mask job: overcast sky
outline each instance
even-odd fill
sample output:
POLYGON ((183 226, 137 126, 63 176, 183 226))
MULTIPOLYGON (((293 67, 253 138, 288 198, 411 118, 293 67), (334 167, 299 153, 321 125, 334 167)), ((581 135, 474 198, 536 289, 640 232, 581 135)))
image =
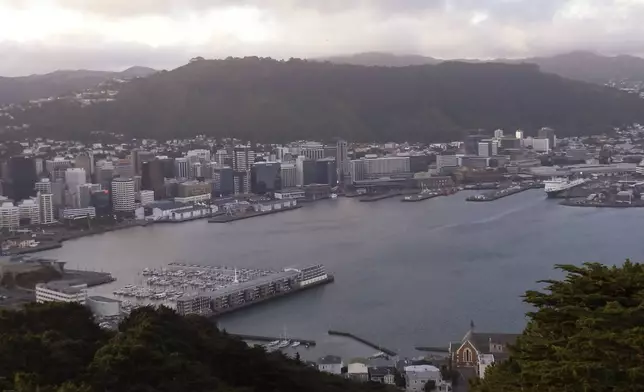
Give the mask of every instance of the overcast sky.
POLYGON ((11 76, 47 72, 59 69, 99 69, 118 70, 137 65, 169 69, 186 63, 190 58, 198 55, 208 58, 253 55, 281 58, 296 57, 314 57, 370 51, 421 54, 441 58, 475 58, 520 57, 558 53, 573 50, 589 50, 606 54, 644 54, 644 0, 0 0, 0 75, 11 76))

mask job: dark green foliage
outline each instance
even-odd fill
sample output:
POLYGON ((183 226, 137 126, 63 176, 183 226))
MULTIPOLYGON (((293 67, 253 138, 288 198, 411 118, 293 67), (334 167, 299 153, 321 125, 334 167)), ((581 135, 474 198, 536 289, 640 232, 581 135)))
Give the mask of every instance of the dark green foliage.
POLYGON ((139 137, 169 138, 205 134, 218 137, 233 137, 260 142, 274 142, 306 139, 325 140, 338 136, 355 141, 387 140, 446 141, 459 139, 463 130, 477 128, 514 130, 521 127, 530 133, 544 126, 555 127, 559 136, 592 134, 610 131, 612 127, 644 121, 644 100, 611 88, 564 79, 556 75, 541 73, 535 65, 527 64, 514 65, 493 63, 473 64, 455 62, 405 67, 366 67, 296 60, 282 61, 250 57, 245 59, 200 60, 171 71, 136 80, 124 86, 116 101, 82 108, 76 104, 59 101, 30 110, 16 113, 18 123, 32 124, 31 133, 57 137, 87 138, 89 131, 102 130, 139 137))
POLYGON ((342 378, 321 373, 279 353, 268 354, 261 348, 250 348, 244 343, 217 330, 212 322, 202 317, 182 317, 166 307, 156 310, 149 308, 138 309, 120 324, 118 333, 109 334, 99 329, 92 321, 90 312, 78 305, 46 304, 30 306, 23 312, 4 311, 0 313, 0 390, 15 390, 21 392, 90 392, 106 391, 131 392, 155 391, 226 392, 365 391, 387 391, 384 385, 356 384, 342 378))
POLYGON ((485 380, 475 383, 475 392, 529 392, 644 391, 644 265, 627 261, 622 267, 609 267, 594 263, 580 267, 568 265, 557 266, 568 274, 562 281, 548 280, 545 292, 530 291, 525 294, 525 301, 537 309, 528 314, 529 322, 524 332, 511 350, 510 360, 496 365, 486 372, 485 380))

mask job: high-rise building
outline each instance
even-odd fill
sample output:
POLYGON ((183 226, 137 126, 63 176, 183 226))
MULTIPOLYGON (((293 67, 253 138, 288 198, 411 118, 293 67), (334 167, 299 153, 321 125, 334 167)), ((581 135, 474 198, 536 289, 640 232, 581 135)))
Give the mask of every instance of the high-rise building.
POLYGON ((43 158, 35 158, 35 160, 36 172, 38 177, 42 176, 42 175, 44 171, 44 162, 43 158))
POLYGON ((229 166, 221 166, 217 166, 213 168, 214 192, 220 196, 228 196, 234 194, 235 190, 235 184, 234 180, 233 169, 229 166))
POLYGON ((67 189, 67 193, 68 197, 65 204, 69 207, 74 208, 80 208, 79 191, 79 186, 86 183, 86 174, 83 168, 68 168, 65 173, 65 181, 67 189))
POLYGON ((57 211, 65 205, 65 184, 63 179, 56 179, 52 184, 52 193, 53 197, 52 202, 54 207, 54 211, 57 211))
POLYGON ((546 127, 542 128, 538 131, 538 138, 541 139, 548 139, 548 149, 552 149, 557 146, 556 145, 556 139, 555 130, 551 128, 546 127))
POLYGON ((40 210, 38 200, 40 200, 36 197, 28 199, 22 200, 18 206, 20 218, 21 223, 28 225, 36 225, 40 223, 40 210))
POLYGON ((255 162, 251 169, 251 192, 255 194, 264 194, 270 192, 274 192, 282 189, 281 172, 281 167, 279 162, 255 162))
POLYGON ((200 163, 202 162, 196 162, 192 165, 191 169, 192 173, 192 178, 203 178, 203 165, 200 163))
POLYGON ((521 130, 517 130, 515 133, 515 137, 520 140, 523 140, 524 138, 524 132, 521 130))
POLYGON ((35 188, 36 192, 38 192, 50 194, 52 193, 52 184, 51 180, 47 178, 44 178, 37 182, 36 181, 35 188))
POLYGON ((56 157, 52 160, 47 160, 45 163, 45 168, 51 180, 54 181, 57 179, 64 179, 66 169, 72 167, 72 163, 71 161, 61 157, 56 157))
POLYGON ((93 160, 89 153, 81 153, 75 158, 74 162, 74 166, 84 170, 86 175, 86 180, 91 180, 93 172, 93 167, 92 162, 93 160))
POLYGON ((337 141, 336 148, 336 162, 338 177, 342 183, 343 179, 349 175, 349 165, 347 145, 346 141, 341 139, 337 141))
POLYGON ((325 184, 329 185, 333 187, 337 185, 337 176, 335 158, 326 158, 315 161, 315 184, 325 184))
POLYGON ((112 196, 112 208, 115 213, 129 214, 133 214, 135 210, 135 198, 134 181, 130 178, 123 178, 119 177, 112 180, 111 194, 112 196))
POLYGON ((196 156, 200 162, 210 162, 211 160, 211 153, 209 150, 203 149, 196 149, 194 150, 189 150, 186 155, 187 157, 196 156))
POLYGON ((297 174, 296 165, 291 163, 281 163, 281 170, 282 188, 288 188, 297 186, 297 174))
POLYGON ((111 182, 114 176, 114 166, 112 162, 103 160, 98 162, 96 166, 95 173, 95 182, 101 185, 102 189, 111 189, 111 182))
POLYGON ((502 129, 498 129, 494 131, 494 138, 495 138, 499 139, 504 137, 504 131, 502 129))
POLYGON ((187 158, 176 158, 174 162, 175 166, 175 173, 177 178, 184 178, 182 179, 190 178, 190 167, 189 162, 187 158))
POLYGON ((35 162, 33 158, 25 156, 15 156, 10 158, 9 163, 10 180, 11 198, 17 201, 25 199, 35 195, 35 184, 37 181, 35 162))
POLYGON ((233 178, 234 194, 236 195, 241 194, 250 193, 249 183, 250 181, 248 177, 249 172, 245 171, 233 171, 233 178))
POLYGON ((51 224, 55 222, 54 211, 54 195, 50 193, 38 193, 38 200, 40 216, 40 224, 46 225, 51 224))
POLYGON ((12 202, 8 201, 4 201, 0 207, 0 229, 5 229, 14 230, 18 228, 20 223, 20 213, 19 208, 15 206, 12 202))
POLYGON ((95 208, 96 214, 99 216, 107 216, 112 214, 111 198, 109 190, 100 190, 98 191, 93 191, 91 194, 91 206, 95 208))
POLYGON ((142 190, 150 190, 154 192, 156 201, 165 198, 164 173, 164 164, 162 160, 158 159, 153 159, 142 164, 142 190))
POLYGON ((252 165, 255 161, 256 153, 248 147, 237 147, 234 149, 233 160, 233 170, 238 172, 245 171, 250 171, 252 165))
POLYGON ((79 208, 86 208, 91 206, 91 193, 101 190, 101 184, 86 184, 79 185, 78 192, 79 208))
POLYGON ((119 177, 130 178, 135 175, 135 171, 132 163, 130 159, 120 159, 114 162, 114 176, 119 177))
POLYGON ((231 155, 229 154, 227 150, 223 149, 217 150, 217 151, 215 155, 215 161, 220 165, 231 165, 232 163, 231 155))
POLYGON ((399 174, 410 174, 410 156, 395 156, 393 157, 365 158, 351 161, 350 172, 351 170, 351 180, 355 182, 356 181, 374 179, 399 174))
POLYGON ((324 147, 321 143, 313 142, 309 142, 300 144, 300 154, 304 156, 310 160, 316 160, 324 158, 325 154, 324 147))
POLYGON ((131 151, 131 162, 133 170, 133 175, 142 175, 142 164, 145 162, 150 160, 154 158, 154 154, 152 152, 141 150, 136 148, 131 151))

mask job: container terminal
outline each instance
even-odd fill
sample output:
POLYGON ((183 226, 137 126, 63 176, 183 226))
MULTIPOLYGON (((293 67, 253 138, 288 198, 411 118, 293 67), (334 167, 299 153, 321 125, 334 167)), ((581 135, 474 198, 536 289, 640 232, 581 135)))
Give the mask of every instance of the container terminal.
POLYGON ((306 289, 332 282, 335 278, 326 272, 323 265, 316 265, 300 269, 288 268, 283 271, 263 276, 244 282, 235 282, 231 285, 212 291, 185 295, 177 299, 176 304, 177 312, 182 315, 191 314, 196 314, 217 316, 225 314, 273 299, 288 295, 306 289))

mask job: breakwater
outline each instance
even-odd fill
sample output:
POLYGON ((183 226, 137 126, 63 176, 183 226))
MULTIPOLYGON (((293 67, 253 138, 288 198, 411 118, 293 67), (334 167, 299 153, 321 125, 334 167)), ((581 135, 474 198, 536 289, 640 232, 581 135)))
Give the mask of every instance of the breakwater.
POLYGON ((333 330, 329 330, 328 333, 330 335, 341 336, 353 339, 357 341, 375 349, 382 352, 387 355, 392 357, 397 355, 397 353, 389 349, 383 347, 377 344, 347 332, 333 330))

